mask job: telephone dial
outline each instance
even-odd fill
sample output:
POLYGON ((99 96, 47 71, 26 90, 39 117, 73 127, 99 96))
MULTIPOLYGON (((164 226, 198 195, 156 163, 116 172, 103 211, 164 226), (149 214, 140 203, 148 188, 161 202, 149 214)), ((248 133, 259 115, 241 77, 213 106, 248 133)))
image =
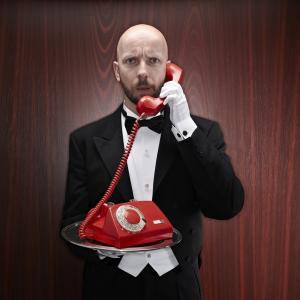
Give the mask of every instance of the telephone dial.
MULTIPOLYGON (((155 115, 164 108, 163 103, 164 99, 149 97, 151 96, 143 96, 138 102, 136 106, 139 117, 135 122, 128 138, 128 142, 119 165, 107 190, 96 206, 89 211, 86 217, 82 222, 79 229, 79 237, 89 239, 118 248, 123 248, 144 245, 172 238, 173 234, 173 229, 172 225, 168 219, 153 201, 139 201, 133 199, 125 203, 115 204, 108 201, 120 179, 125 167, 136 135, 139 127, 139 122, 143 117, 155 115)), ((173 80, 179 83, 182 79, 182 69, 173 63, 168 63, 166 67, 166 76, 165 81, 169 81, 173 80)))

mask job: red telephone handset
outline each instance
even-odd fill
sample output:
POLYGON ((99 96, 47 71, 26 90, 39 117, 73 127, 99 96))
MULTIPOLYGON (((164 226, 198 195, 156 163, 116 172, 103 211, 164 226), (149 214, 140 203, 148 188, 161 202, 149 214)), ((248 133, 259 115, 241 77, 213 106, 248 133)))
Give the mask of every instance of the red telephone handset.
MULTIPOLYGON (((154 98, 150 96, 143 96, 138 102, 136 106, 137 111, 140 115, 143 113, 148 116, 152 116, 157 114, 160 110, 161 111, 164 105, 163 104, 164 99, 158 98, 154 98)), ((168 63, 166 66, 166 74, 165 81, 170 81, 172 80, 177 82, 181 82, 183 78, 182 74, 183 70, 178 66, 172 63, 168 63)))
MULTIPOLYGON (((119 248, 123 248, 147 244, 163 240, 171 239, 173 236, 173 229, 172 225, 168 219, 153 201, 142 201, 132 200, 126 203, 114 204, 107 203, 119 181, 127 162, 139 125, 139 121, 144 115, 149 116, 156 115, 163 107, 163 99, 144 96, 139 101, 137 105, 137 110, 140 116, 135 122, 128 138, 128 142, 119 165, 109 186, 102 198, 95 207, 90 210, 80 226, 79 233, 79 238, 87 238, 92 240, 119 248)), ((174 64, 169 63, 166 68, 166 81, 172 80, 179 82, 182 78, 182 69, 174 64)))

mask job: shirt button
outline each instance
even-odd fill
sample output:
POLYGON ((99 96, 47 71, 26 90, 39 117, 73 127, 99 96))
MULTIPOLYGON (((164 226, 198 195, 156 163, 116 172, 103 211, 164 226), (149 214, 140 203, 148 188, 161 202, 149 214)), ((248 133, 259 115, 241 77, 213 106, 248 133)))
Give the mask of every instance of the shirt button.
POLYGON ((151 256, 150 252, 149 254, 148 252, 147 257, 150 258, 151 256))
POLYGON ((149 183, 145 184, 145 188, 148 189, 149 188, 149 184, 147 184, 149 183))

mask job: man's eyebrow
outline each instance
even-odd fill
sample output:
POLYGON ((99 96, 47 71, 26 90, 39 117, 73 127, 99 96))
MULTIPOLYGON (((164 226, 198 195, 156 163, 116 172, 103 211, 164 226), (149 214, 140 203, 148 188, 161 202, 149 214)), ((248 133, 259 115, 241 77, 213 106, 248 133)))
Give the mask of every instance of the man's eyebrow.
POLYGON ((162 54, 158 53, 153 52, 155 53, 151 53, 149 54, 145 53, 146 57, 149 58, 150 56, 150 58, 154 57, 162 59, 161 58, 164 56, 162 54))
MULTIPOLYGON (((139 54, 137 53, 125 53, 121 59, 123 61, 124 61, 129 58, 135 58, 139 57, 139 54)), ((148 53, 150 54, 145 53, 145 56, 148 58, 153 58, 153 57, 161 59, 163 58, 163 55, 159 53, 148 53)))
POLYGON ((123 56, 122 59, 123 60, 129 58, 136 57, 139 55, 133 54, 127 54, 123 56))

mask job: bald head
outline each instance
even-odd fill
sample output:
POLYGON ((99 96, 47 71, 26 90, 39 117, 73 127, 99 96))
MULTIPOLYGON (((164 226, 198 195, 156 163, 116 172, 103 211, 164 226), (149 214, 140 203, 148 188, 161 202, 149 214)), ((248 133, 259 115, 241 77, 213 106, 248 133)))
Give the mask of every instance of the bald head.
POLYGON ((135 105, 140 98, 145 95, 158 97, 160 91, 165 79, 166 69, 166 65, 168 62, 168 50, 167 43, 163 35, 159 30, 152 26, 144 24, 140 24, 131 27, 122 34, 117 45, 117 60, 113 62, 113 67, 116 79, 120 84, 124 92, 126 105, 134 111, 135 109, 135 105))
POLYGON ((168 48, 166 40, 162 33, 154 27, 146 24, 138 24, 127 29, 121 36, 118 43, 117 48, 117 60, 119 60, 125 52, 134 47, 139 46, 143 46, 150 41, 154 41, 154 44, 161 53, 166 60, 168 57, 168 48))

